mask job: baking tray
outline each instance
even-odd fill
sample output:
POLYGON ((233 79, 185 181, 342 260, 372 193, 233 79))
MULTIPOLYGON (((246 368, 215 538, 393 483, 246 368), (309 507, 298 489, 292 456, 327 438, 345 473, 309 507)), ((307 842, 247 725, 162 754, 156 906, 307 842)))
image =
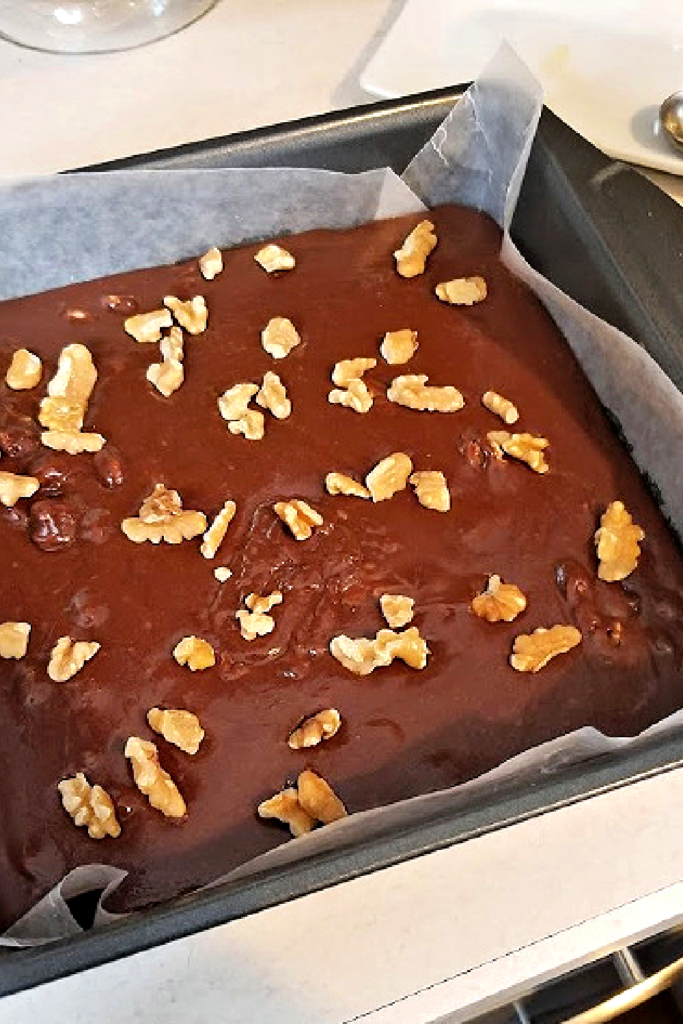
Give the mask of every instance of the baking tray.
MULTIPOLYGON (((675 284, 683 279, 683 210, 637 173, 606 158, 547 111, 543 112, 513 226, 513 238, 535 267, 593 311, 631 335, 648 350, 683 391, 683 342, 678 331, 683 319, 683 297, 675 284)), ((193 895, 178 898, 102 929, 43 947, 3 951, 0 957, 0 995, 12 993, 238 918, 367 873, 683 765, 683 731, 671 732, 642 742, 634 749, 600 757, 531 781, 508 780, 487 791, 484 803, 475 788, 462 792, 453 809, 446 814, 423 808, 414 824, 404 828, 377 823, 372 836, 311 855, 306 860, 273 869, 193 895)), ((388 165, 400 172, 420 146, 426 142, 462 92, 461 87, 372 105, 78 170, 126 168, 193 168, 225 166, 306 166, 353 172, 388 165)))

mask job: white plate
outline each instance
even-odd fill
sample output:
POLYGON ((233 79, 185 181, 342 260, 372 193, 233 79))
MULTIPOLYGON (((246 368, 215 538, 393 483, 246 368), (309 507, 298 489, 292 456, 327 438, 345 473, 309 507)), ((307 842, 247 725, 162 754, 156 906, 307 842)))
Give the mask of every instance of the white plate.
POLYGON ((683 159, 661 135, 657 115, 660 102, 671 93, 683 88, 683 0, 483 0, 408 0, 405 7, 359 79, 365 90, 387 98, 466 82, 474 79, 504 39, 509 42, 543 83, 546 104, 568 124, 610 156, 683 176, 683 159))

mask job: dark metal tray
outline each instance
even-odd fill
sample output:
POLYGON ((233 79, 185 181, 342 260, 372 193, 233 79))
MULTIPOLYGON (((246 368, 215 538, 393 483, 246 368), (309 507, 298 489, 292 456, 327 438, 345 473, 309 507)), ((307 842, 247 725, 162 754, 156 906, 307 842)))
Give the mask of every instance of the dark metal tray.
MULTIPOLYGON (((534 266, 592 310, 631 335, 648 350, 683 390, 683 296, 675 284, 683 279, 683 210, 640 175, 607 159, 547 111, 543 113, 513 226, 513 237, 534 266)), ((444 815, 423 808, 419 821, 405 829, 379 824, 369 838, 199 894, 179 898, 100 930, 44 947, 7 951, 0 955, 0 994, 7 994, 148 948, 481 834, 610 789, 683 765, 683 732, 671 733, 642 742, 627 752, 603 756, 540 778, 501 783, 482 801, 476 786, 461 793, 456 809, 444 815)), ((388 165, 400 172, 448 112, 463 89, 439 91, 127 159, 89 169, 242 166, 311 166, 351 172, 388 165)))

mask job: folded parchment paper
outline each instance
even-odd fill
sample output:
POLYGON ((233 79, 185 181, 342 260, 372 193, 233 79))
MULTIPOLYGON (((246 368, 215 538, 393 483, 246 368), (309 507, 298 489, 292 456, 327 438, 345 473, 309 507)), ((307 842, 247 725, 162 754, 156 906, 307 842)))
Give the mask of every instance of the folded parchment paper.
MULTIPOLYGON (((277 169, 112 172, 9 182, 0 185, 0 298, 21 295, 110 273, 178 260, 201 252, 212 245, 227 247, 249 240, 319 227, 342 227, 424 209, 424 205, 455 202, 483 209, 505 228, 502 260, 537 293, 567 338, 604 404, 617 416, 638 465, 660 488, 664 509, 676 529, 683 535, 683 472, 672 467, 671 452, 683 450, 683 397, 646 353, 629 338, 586 311, 534 271, 519 254, 507 234, 542 106, 540 87, 510 48, 504 47, 400 178, 387 169, 352 176, 313 170, 277 169)), ((462 800, 463 790, 477 790, 480 799, 504 778, 532 777, 638 740, 608 738, 589 727, 521 754, 469 784, 357 815, 284 845, 230 874, 230 879, 336 845, 340 838, 362 837, 380 816, 386 821, 409 823, 418 808, 448 809, 462 800)), ((104 865, 78 868, 0 939, 1 946, 35 945, 80 931, 63 900, 80 892, 118 884, 124 873, 104 865)), ((647 731, 669 728, 683 721, 682 711, 647 731)), ((111 916, 100 909, 98 923, 111 916)))

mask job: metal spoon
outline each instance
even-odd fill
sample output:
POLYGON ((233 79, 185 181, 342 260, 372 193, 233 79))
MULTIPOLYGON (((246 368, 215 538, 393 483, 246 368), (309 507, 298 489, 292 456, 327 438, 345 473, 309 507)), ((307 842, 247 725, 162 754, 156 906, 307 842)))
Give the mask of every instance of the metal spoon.
POLYGON ((670 142, 679 149, 683 151, 683 90, 674 93, 664 100, 660 107, 659 116, 661 124, 670 142))

